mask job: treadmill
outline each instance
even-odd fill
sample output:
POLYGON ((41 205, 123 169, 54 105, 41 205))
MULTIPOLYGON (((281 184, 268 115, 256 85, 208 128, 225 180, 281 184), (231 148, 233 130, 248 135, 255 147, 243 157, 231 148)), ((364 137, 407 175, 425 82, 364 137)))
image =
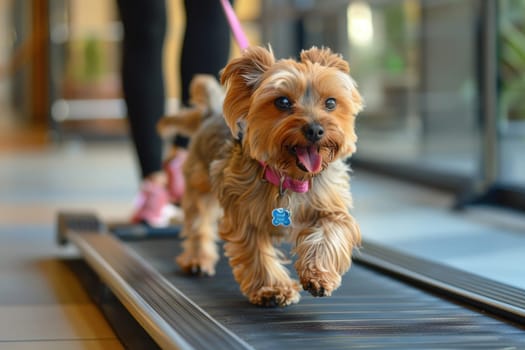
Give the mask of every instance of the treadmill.
POLYGON ((180 251, 179 227, 156 229, 138 225, 107 225, 94 214, 87 212, 60 212, 57 218, 57 239, 60 244, 72 243, 77 247, 83 258, 70 264, 127 349, 137 349, 341 349, 525 349, 525 291, 520 289, 412 256, 366 241, 354 254, 353 267, 344 275, 341 287, 329 298, 316 298, 303 291, 300 303, 284 308, 265 308, 252 305, 241 293, 226 259, 221 257, 214 277, 196 277, 183 274, 173 260, 180 251))

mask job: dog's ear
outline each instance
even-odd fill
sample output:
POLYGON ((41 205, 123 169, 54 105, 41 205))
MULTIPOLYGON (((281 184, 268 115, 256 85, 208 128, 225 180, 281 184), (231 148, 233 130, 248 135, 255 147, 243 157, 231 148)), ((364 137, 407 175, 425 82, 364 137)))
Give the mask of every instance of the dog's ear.
POLYGON ((243 52, 241 57, 233 59, 224 69, 221 74, 221 83, 226 86, 226 94, 223 106, 224 117, 234 137, 238 137, 243 120, 249 110, 250 102, 250 98, 254 90, 259 86, 262 76, 274 63, 275 59, 271 49, 266 49, 262 47, 250 47, 243 52))
MULTIPOLYGON (((322 47, 321 49, 314 46, 311 49, 302 51, 300 57, 303 63, 308 61, 313 63, 317 63, 322 66, 333 67, 338 69, 346 74, 350 74, 350 68, 348 62, 345 61, 340 54, 333 53, 329 48, 322 47)), ((354 113, 356 114, 363 109, 363 100, 356 87, 355 82, 351 79, 351 98, 354 105, 354 113)))
POLYGON ((308 50, 303 50, 300 55, 301 61, 304 62, 309 61, 313 63, 317 63, 323 66, 334 67, 346 73, 350 73, 350 69, 348 63, 344 60, 340 54, 336 54, 332 52, 329 48, 317 48, 315 46, 308 50))

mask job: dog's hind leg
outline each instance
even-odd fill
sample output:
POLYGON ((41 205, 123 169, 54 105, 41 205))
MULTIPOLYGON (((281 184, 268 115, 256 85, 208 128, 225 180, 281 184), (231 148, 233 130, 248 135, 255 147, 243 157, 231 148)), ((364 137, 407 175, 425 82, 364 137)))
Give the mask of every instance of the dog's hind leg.
POLYGON ((210 191, 208 179, 204 172, 200 172, 194 168, 193 176, 187 178, 186 190, 182 202, 185 218, 183 229, 181 234, 184 239, 182 245, 183 251, 175 260, 184 272, 191 274, 207 275, 211 276, 215 274, 215 266, 219 258, 217 243, 217 220, 220 214, 220 208, 217 199, 210 191))

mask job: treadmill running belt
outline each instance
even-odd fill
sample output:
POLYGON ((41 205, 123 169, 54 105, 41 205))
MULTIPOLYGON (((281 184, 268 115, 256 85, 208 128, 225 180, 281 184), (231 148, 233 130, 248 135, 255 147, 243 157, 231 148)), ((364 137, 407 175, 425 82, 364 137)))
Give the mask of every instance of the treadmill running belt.
POLYGON ((216 277, 194 277, 183 275, 175 264, 173 259, 180 251, 180 241, 176 239, 158 239, 129 242, 124 243, 152 265, 171 283, 214 318, 256 349, 326 349, 363 348, 412 349, 525 349, 525 332, 523 328, 430 294, 356 263, 345 276, 341 287, 330 298, 315 298, 303 291, 301 303, 285 308, 262 308, 251 305, 240 292, 225 257, 218 263, 216 277))

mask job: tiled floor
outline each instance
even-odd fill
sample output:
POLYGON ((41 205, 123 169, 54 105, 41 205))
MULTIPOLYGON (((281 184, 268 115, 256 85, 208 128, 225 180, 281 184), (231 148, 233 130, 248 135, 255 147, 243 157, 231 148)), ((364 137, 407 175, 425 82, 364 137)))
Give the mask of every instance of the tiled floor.
POLYGON ((128 214, 136 185, 134 162, 126 145, 103 145, 88 147, 81 143, 70 142, 63 145, 32 148, 1 150, 0 156, 0 349, 122 349, 122 346, 98 309, 90 302, 89 298, 63 260, 76 255, 74 247, 58 247, 55 242, 55 219, 57 211, 63 209, 94 209, 105 218, 123 218, 128 214))
MULTIPOLYGON (((136 168, 130 145, 125 143, 106 143, 90 144, 69 141, 62 144, 33 147, 0 149, 0 349, 120 349, 121 345, 99 311, 94 307, 74 276, 61 260, 77 253, 73 247, 58 247, 54 240, 55 218, 59 209, 94 211, 106 220, 123 220, 130 213, 133 196, 138 185, 136 168)), ((525 221, 521 215, 495 212, 482 207, 459 214, 449 211, 453 198, 445 194, 386 179, 357 170, 353 178, 353 190, 357 216, 365 238, 382 242, 401 250, 437 260, 525 288, 525 221)))

